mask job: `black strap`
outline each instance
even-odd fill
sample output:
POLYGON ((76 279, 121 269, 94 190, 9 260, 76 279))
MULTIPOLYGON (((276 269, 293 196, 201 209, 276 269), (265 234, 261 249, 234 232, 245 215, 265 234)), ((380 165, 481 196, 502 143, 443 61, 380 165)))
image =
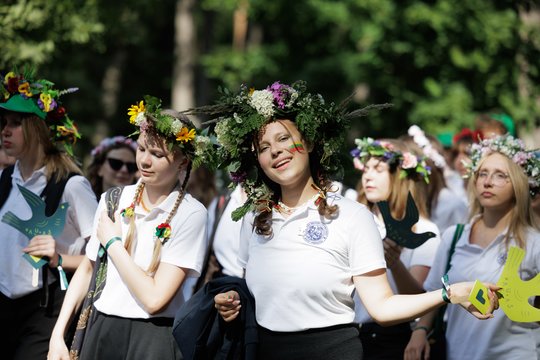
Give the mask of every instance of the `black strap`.
POLYGON ((14 165, 11 165, 3 170, 1 175, 0 178, 0 209, 1 209, 9 196, 11 190, 12 184, 12 175, 14 171, 14 165))

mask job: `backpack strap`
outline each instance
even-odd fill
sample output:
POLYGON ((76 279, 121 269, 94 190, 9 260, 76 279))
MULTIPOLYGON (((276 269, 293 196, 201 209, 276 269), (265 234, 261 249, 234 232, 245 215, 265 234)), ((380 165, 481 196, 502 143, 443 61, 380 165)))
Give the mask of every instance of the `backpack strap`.
POLYGON ((449 251, 448 258, 445 270, 445 275, 450 270, 451 266, 451 260, 452 256, 455 251, 455 249, 457 242, 461 236, 463 232, 464 228, 464 224, 457 224, 455 232, 452 241, 449 251))
POLYGON ((69 179, 74 176, 79 174, 75 173, 69 173, 66 177, 61 179, 58 181, 52 180, 48 181, 44 189, 40 195, 44 200, 46 205, 45 216, 52 216, 59 206, 60 200, 64 192, 65 187, 69 179))
POLYGON ((12 175, 14 171, 14 165, 11 165, 3 170, 1 175, 0 178, 0 210, 8 199, 12 186, 12 175))

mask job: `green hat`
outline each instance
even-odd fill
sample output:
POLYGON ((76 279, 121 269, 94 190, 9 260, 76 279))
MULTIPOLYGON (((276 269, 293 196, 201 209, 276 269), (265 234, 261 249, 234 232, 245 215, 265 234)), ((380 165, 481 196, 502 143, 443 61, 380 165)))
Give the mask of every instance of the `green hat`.
POLYGON ((74 122, 70 119, 65 108, 60 101, 61 96, 77 91, 77 88, 71 88, 64 90, 55 89, 53 83, 45 79, 35 79, 32 70, 21 72, 11 71, 0 77, 0 109, 4 109, 9 111, 34 114, 45 121, 49 128, 52 141, 58 143, 62 143, 69 154, 73 156, 72 146, 80 137, 77 127, 74 122))
POLYGON ((45 112, 39 108, 35 99, 31 98, 25 98, 21 95, 13 95, 8 101, 4 103, 0 103, 0 108, 11 111, 16 112, 29 113, 34 114, 41 118, 41 119, 45 120, 46 116, 45 112))
POLYGON ((502 123, 505 127, 510 135, 515 136, 516 136, 516 132, 515 125, 513 120, 508 114, 502 113, 499 113, 495 114, 491 114, 491 117, 496 120, 502 123))

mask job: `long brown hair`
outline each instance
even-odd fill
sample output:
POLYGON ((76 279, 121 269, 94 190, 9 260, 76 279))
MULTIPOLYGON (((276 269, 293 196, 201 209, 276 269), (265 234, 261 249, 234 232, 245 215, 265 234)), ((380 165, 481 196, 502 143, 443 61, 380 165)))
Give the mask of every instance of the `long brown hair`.
MULTIPOLYGON (((389 205, 392 216, 397 219, 402 219, 405 214, 406 205, 408 193, 410 192, 418 209, 419 215, 425 218, 429 217, 427 202, 427 185, 423 180, 422 176, 400 178, 398 163, 389 163, 390 189, 390 193, 387 200, 389 205)), ((373 209, 375 204, 370 202, 367 198, 360 178, 357 184, 357 189, 358 194, 357 201, 373 209)), ((392 144, 395 149, 403 152, 408 150, 402 141, 390 139, 384 139, 384 141, 392 144)), ((386 162, 381 156, 380 161, 386 162)))
MULTIPOLYGON (((332 182, 320 166, 320 157, 315 151, 309 152, 309 163, 311 176, 315 183, 321 190, 324 195, 321 199, 318 206, 318 211, 320 215, 330 219, 338 215, 338 205, 329 205, 326 199, 327 191, 330 187, 332 182)), ((272 211, 263 211, 255 216, 254 226, 256 233, 260 235, 272 236, 272 211)), ((301 139, 294 139, 290 129, 284 120, 294 121, 287 119, 271 119, 262 126, 253 139, 253 147, 258 154, 260 140, 264 134, 265 129, 267 125, 273 122, 278 122, 285 128, 295 143, 301 139)), ((255 163, 262 180, 273 192, 272 201, 275 205, 281 198, 281 189, 279 185, 266 176, 257 161, 255 163)), ((299 151, 307 151, 304 149, 296 149, 299 151)), ((301 140, 305 141, 303 138, 301 140)))

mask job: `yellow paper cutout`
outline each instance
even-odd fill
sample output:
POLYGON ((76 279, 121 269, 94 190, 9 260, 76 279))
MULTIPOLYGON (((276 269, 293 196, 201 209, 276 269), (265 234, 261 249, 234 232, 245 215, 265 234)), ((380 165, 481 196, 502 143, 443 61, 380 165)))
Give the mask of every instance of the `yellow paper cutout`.
POLYGON ((468 299, 471 303, 473 305, 483 314, 487 314, 490 305, 490 301, 488 295, 488 289, 483 283, 478 280, 476 280, 470 294, 468 299))
POLYGON ((526 281, 521 280, 518 272, 519 267, 525 256, 525 251, 517 247, 510 247, 503 271, 497 285, 503 289, 498 291, 499 295, 499 301, 500 307, 504 312, 512 321, 521 322, 531 322, 540 321, 540 310, 532 306, 528 301, 532 296, 540 296, 540 274, 537 274, 533 279, 526 281))

